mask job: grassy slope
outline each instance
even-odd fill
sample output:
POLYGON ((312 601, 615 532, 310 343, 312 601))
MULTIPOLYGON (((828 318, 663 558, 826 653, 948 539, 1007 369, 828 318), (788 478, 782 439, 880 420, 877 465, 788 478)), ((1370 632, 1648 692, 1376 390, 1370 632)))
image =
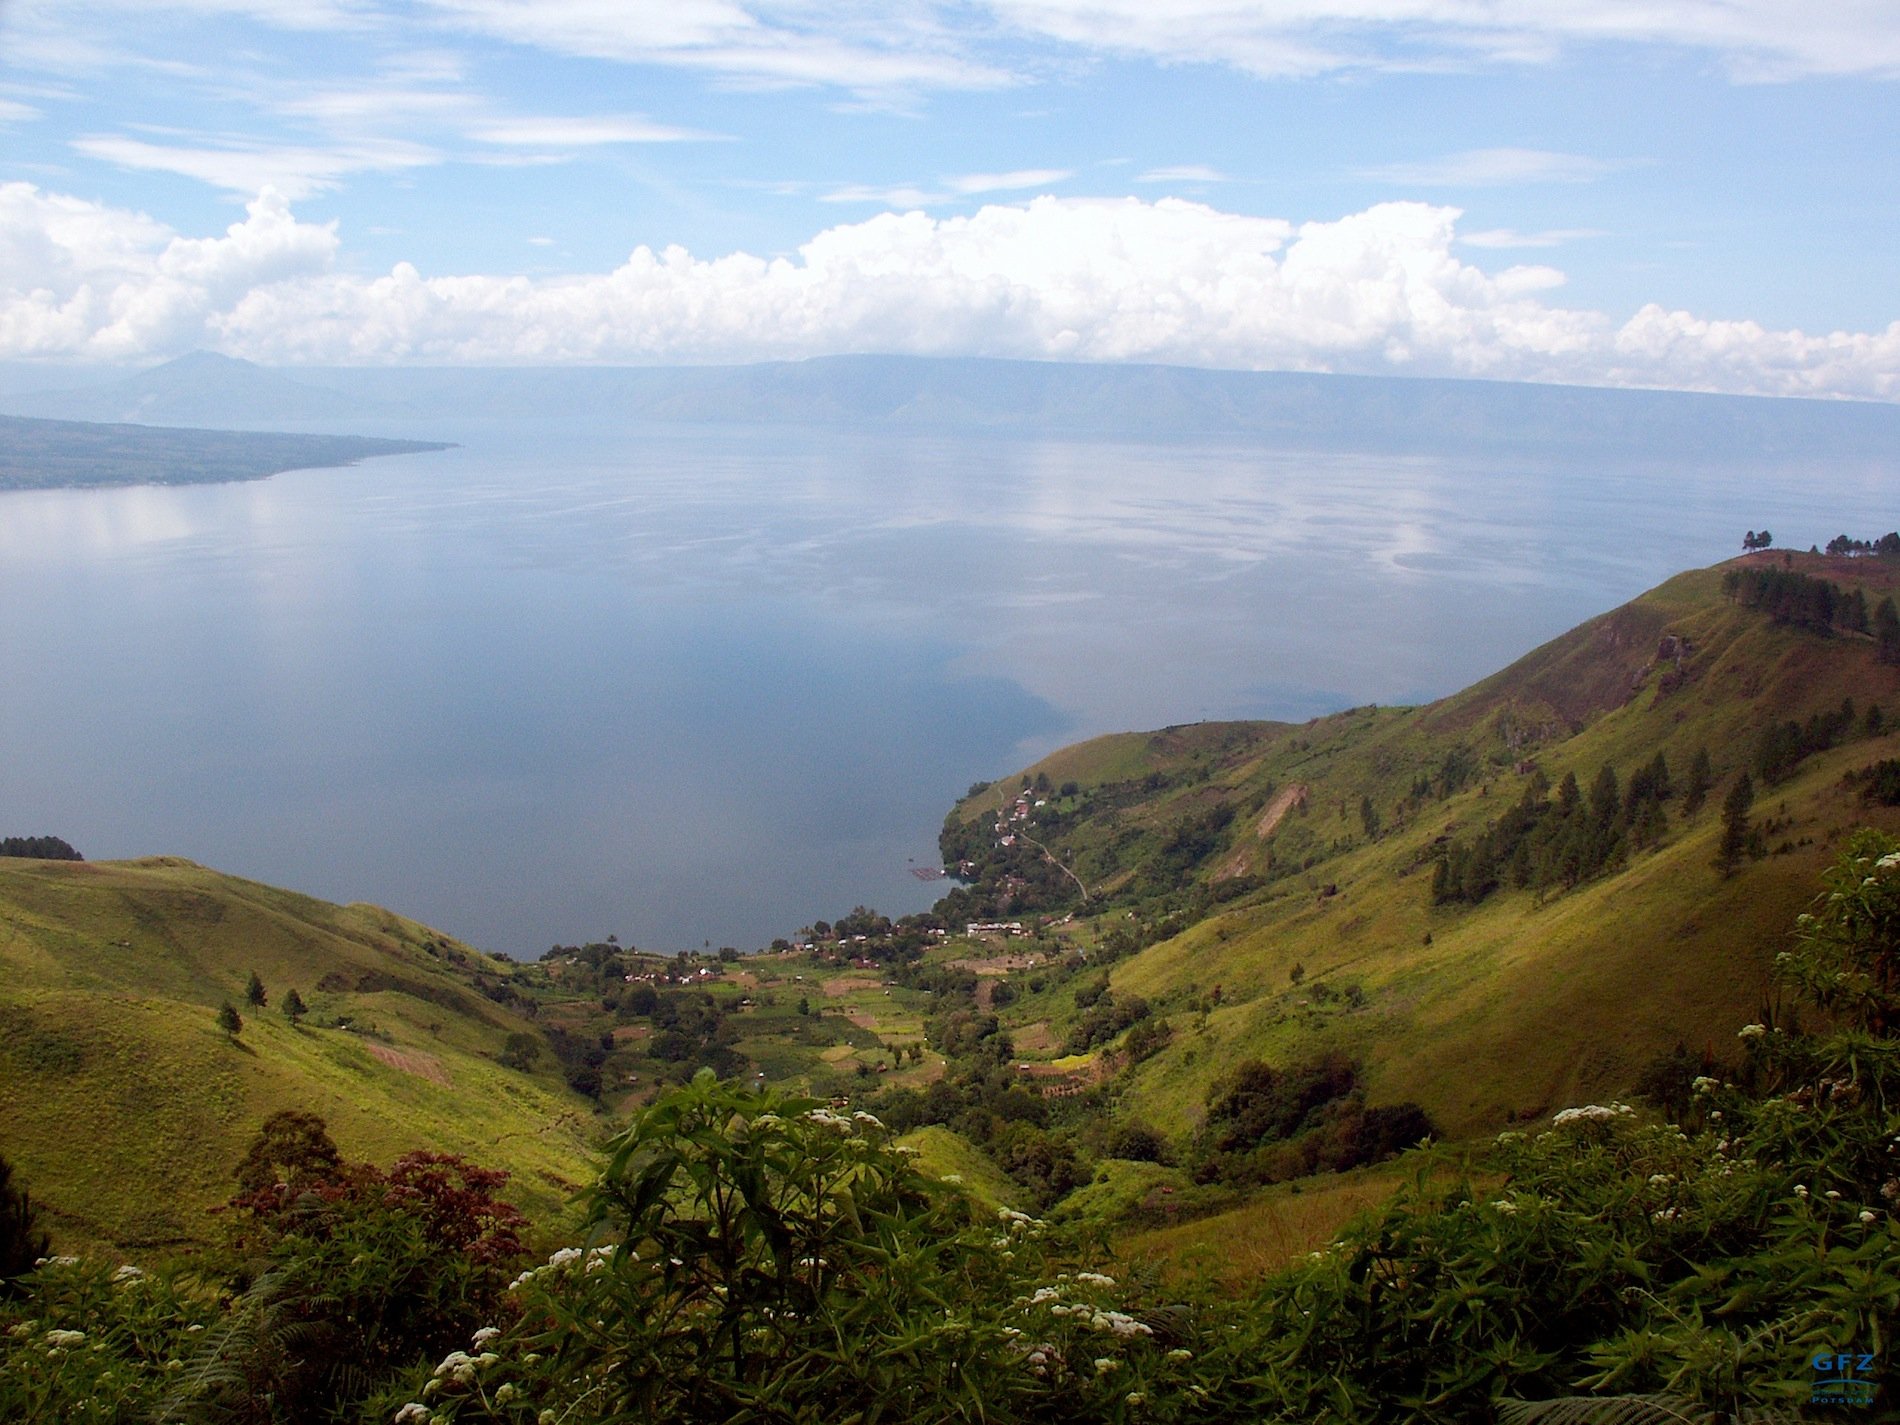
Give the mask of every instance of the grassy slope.
MULTIPOLYGON (((1877 664, 1868 640, 1799 633, 1728 603, 1715 569, 1691 572, 1563 636, 1467 691, 1421 709, 1360 709, 1304 724, 1202 724, 1080 743, 1027 770, 1083 785, 1080 819, 1039 836, 1096 888, 1115 887, 1180 819, 1224 802, 1239 813, 1195 874, 1201 880, 1263 869, 1268 851, 1316 866, 1272 881, 1113 968, 1113 988, 1150 998, 1177 1030, 1172 1046, 1119 1078, 1121 1109, 1178 1135, 1190 1129, 1212 1080, 1249 1056, 1282 1062, 1337 1046, 1368 1061, 1374 1101, 1417 1099, 1455 1136, 1628 1089, 1643 1065, 1678 1041, 1722 1050, 1762 1002, 1768 965, 1846 827, 1900 823, 1892 809, 1865 810, 1839 787, 1842 772, 1900 752, 1900 736, 1863 739, 1808 760, 1791 780, 1757 796, 1756 820, 1784 814, 1793 825, 1771 838, 1798 844, 1724 882, 1711 868, 1722 790, 1745 765, 1764 724, 1836 707, 1846 695, 1900 714, 1900 671, 1877 664), (1718 783, 1707 807, 1685 824, 1678 812, 1660 849, 1637 854, 1627 870, 1547 900, 1508 890, 1473 908, 1430 905, 1429 854, 1434 837, 1475 833, 1518 798, 1530 758, 1554 781, 1573 770, 1585 788, 1605 762, 1627 774, 1662 749, 1681 779, 1697 746, 1709 747, 1718 783), (1462 747, 1482 770, 1461 793, 1408 806, 1413 779, 1438 767, 1452 747, 1462 747), (1299 783, 1307 800, 1264 837, 1258 825, 1274 794, 1299 783), (1316 1003, 1314 982, 1364 989, 1363 1009, 1316 1003), (1690 642, 1679 683, 1657 647, 1666 633, 1690 642), (1368 842, 1358 813, 1368 796, 1386 823, 1380 838, 1368 842), (1208 1013, 1189 1005, 1218 985, 1222 1002, 1208 1013), (1165 785, 1130 788, 1154 772, 1165 785)), ((1876 564, 1797 557, 1797 565, 1880 594, 1893 575, 1876 564)), ((993 790, 958 807, 965 819, 994 812, 993 790)))
POLYGON ((459 1152, 512 1172, 511 1196, 543 1215, 554 1212, 585 1173, 596 1120, 551 1072, 530 1076, 503 1069, 493 1059, 510 1033, 529 1026, 470 987, 472 973, 506 974, 507 967, 374 906, 339 907, 167 858, 122 863, 0 862, 0 1144, 43 1205, 58 1243, 152 1245, 202 1240, 211 1228, 204 1211, 230 1194, 230 1172, 263 1118, 283 1107, 307 1108, 324 1116, 345 1156, 383 1162, 418 1147, 459 1152), (216 1008, 227 999, 244 1013, 245 1027, 235 1044, 216 1026, 216 1008), (302 1027, 292 1027, 276 1007, 293 986, 313 1011, 302 1027), (253 1010, 242 994, 253 969, 270 990, 271 1007, 253 1010), (378 1058, 375 1049, 409 1056, 407 1069, 378 1058))

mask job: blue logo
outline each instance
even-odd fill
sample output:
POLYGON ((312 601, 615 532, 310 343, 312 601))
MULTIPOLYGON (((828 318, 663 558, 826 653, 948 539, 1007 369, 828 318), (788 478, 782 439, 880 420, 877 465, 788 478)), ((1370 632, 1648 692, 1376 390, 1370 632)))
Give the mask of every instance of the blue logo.
POLYGON ((1818 1405, 1872 1406, 1878 1388, 1875 1373, 1876 1354, 1850 1351, 1817 1353, 1810 1360, 1812 1372, 1810 1403, 1818 1405))

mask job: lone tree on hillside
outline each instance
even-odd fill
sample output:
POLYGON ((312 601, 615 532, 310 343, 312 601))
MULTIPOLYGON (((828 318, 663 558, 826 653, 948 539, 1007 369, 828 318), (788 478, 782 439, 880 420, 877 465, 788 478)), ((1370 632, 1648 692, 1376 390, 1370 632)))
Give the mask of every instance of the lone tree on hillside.
POLYGON ((218 1025, 234 1040, 242 1031, 243 1021, 238 1011, 227 1001, 221 1005, 217 1017, 218 1025))
POLYGON ((342 1159, 322 1117, 306 1110, 286 1109, 274 1113, 264 1121, 234 1173, 241 1194, 267 1192, 282 1183, 293 1194, 316 1184, 337 1182, 342 1176, 342 1159))
POLYGON ((1753 836, 1748 819, 1754 796, 1753 781, 1744 771, 1738 777, 1724 801, 1722 812, 1723 825, 1715 861, 1718 870, 1725 878, 1733 874, 1743 854, 1749 850, 1753 836))
POLYGON ((267 1003, 267 991, 256 971, 250 973, 245 993, 247 1001, 253 1006, 259 1008, 265 1007, 267 1003))
POLYGON ((297 990, 293 987, 287 993, 280 1006, 283 1013, 293 1024, 299 1023, 308 1012, 308 1008, 297 990))
POLYGON ((0 1297, 4 1296, 11 1281, 31 1270, 38 1259, 48 1254, 51 1239, 35 1225, 38 1214, 24 1188, 15 1186, 12 1181, 12 1167, 4 1157, 0 1157, 0 1297))

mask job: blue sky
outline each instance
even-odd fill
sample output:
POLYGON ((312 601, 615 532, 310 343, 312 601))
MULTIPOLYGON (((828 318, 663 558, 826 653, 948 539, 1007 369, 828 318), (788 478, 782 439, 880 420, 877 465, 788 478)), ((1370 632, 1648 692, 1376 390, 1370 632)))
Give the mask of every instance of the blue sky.
POLYGON ((999 0, 814 3, 802 0, 0 0, 0 359, 142 362, 203 346, 282 363, 720 361, 886 350, 1513 378, 1900 399, 1900 10, 1889 0, 1568 0, 999 0))

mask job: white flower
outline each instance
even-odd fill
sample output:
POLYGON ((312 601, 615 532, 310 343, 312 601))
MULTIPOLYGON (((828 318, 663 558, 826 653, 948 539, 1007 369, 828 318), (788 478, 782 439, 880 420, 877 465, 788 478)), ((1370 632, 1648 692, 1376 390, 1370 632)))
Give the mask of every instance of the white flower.
POLYGON ((1112 1358, 1103 1357, 1094 1359, 1093 1365, 1098 1375, 1108 1373, 1119 1368, 1120 1363, 1112 1358))
POLYGON ((1759 1023, 1752 1023, 1742 1027, 1737 1033, 1737 1037, 1743 1039, 1752 1039, 1764 1036, 1767 1032, 1765 1026, 1759 1023))
POLYGON ((1839 1200, 1841 1196, 1839 1190, 1829 1190, 1825 1191, 1825 1197, 1830 1200, 1839 1200))
POLYGON ((1112 1277, 1099 1273, 1084 1271, 1076 1274, 1075 1279, 1080 1282, 1085 1282, 1101 1286, 1111 1287, 1115 1285, 1115 1281, 1112 1277))
POLYGON ((941 1176, 940 1181, 947 1184, 956 1185, 961 1185, 964 1180, 961 1174, 955 1173, 949 1173, 941 1176))
POLYGON ((1589 1105, 1562 1110, 1553 1116, 1553 1123, 1559 1126, 1581 1121, 1596 1122, 1609 1122, 1619 1117, 1631 1115, 1635 1111, 1627 1105, 1618 1102, 1607 1105, 1589 1105))
POLYGON ((1651 1175, 1648 1180, 1649 1184, 1653 1186, 1665 1185, 1673 1180, 1671 1175, 1663 1173, 1657 1173, 1651 1175))
POLYGON ((1493 1200, 1489 1205, 1501 1214, 1508 1216, 1514 1216, 1518 1210, 1516 1203, 1510 1200, 1493 1200))
POLYGON ((1877 1220, 1877 1214, 1870 1210, 1863 1209, 1858 1215, 1858 1220, 1864 1224, 1870 1224, 1877 1220))
POLYGON ((1713 1093, 1720 1085, 1718 1080, 1709 1076, 1697 1076, 1692 1082, 1692 1092, 1697 1095, 1707 1095, 1713 1093))
POLYGON ((46 1344, 57 1349, 62 1349, 78 1345, 86 1339, 83 1331, 55 1329, 46 1332, 44 1338, 46 1344))
POLYGON ((1805 1201, 1809 1196, 1809 1190, 1804 1184, 1796 1184, 1793 1188, 1793 1192, 1796 1197, 1805 1201))
POLYGON ((395 1425, 427 1425, 431 1418, 430 1412, 426 1405, 412 1401, 402 1406, 393 1418, 395 1425))
POLYGON ((1145 1403, 1145 1395, 1140 1392, 1131 1392, 1125 1398, 1126 1404, 1132 1407, 1139 1407, 1145 1403))
POLYGON ((144 1274, 138 1267, 130 1264, 124 1264, 117 1268, 112 1277, 113 1283, 124 1283, 142 1278, 144 1274))
POLYGON ((551 1268, 560 1268, 580 1259, 583 1254, 579 1248, 573 1247, 566 1247, 558 1250, 549 1257, 547 1266, 551 1268))
POLYGON ((1166 1352, 1166 1360, 1185 1362, 1192 1359, 1192 1352, 1184 1348, 1176 1348, 1166 1352))
POLYGON ((853 1112, 852 1117, 854 1121, 871 1125, 880 1129, 884 1127, 882 1121, 868 1112, 861 1110, 853 1112))
POLYGON ((482 1348, 489 1342, 502 1334, 499 1328, 488 1326, 476 1330, 471 1339, 471 1344, 478 1349, 482 1348))

